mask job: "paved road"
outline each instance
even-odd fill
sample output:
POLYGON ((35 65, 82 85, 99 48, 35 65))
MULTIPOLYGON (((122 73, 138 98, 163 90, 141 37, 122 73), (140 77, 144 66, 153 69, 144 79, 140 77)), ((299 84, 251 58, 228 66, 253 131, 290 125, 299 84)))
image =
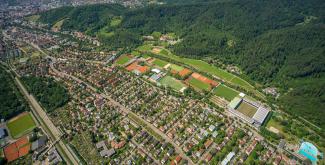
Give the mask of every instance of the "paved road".
MULTIPOLYGON (((37 117, 41 118, 41 119, 48 129, 49 132, 50 130, 50 136, 51 134, 54 141, 60 138, 61 134, 61 132, 59 131, 48 117, 47 115, 35 98, 31 95, 30 95, 26 89, 22 84, 20 80, 16 77, 15 80, 22 91, 23 93, 29 101, 35 114, 37 114, 37 117)), ((65 144, 61 141, 57 144, 60 146, 64 153, 62 156, 67 156, 69 161, 65 161, 69 164, 78 164, 78 159, 75 159, 75 158, 69 151, 65 144)))

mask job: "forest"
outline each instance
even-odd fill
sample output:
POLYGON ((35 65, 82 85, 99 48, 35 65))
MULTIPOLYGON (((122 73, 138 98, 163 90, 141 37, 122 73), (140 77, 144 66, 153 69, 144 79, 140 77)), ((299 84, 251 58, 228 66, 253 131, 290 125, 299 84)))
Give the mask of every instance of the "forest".
POLYGON ((214 0, 207 1, 193 0, 189 3, 180 0, 162 5, 153 5, 136 9, 129 9, 116 5, 95 5, 74 8, 68 7, 49 11, 42 14, 41 21, 49 24, 49 28, 58 21, 65 19, 62 29, 83 31, 89 35, 98 36, 99 31, 104 31, 113 35, 98 37, 105 44, 105 48, 113 49, 118 48, 134 48, 142 44, 142 36, 151 34, 156 31, 164 33, 172 32, 181 38, 182 42, 169 47, 177 55, 200 59, 214 59, 226 64, 237 65, 251 79, 256 81, 264 86, 274 86, 279 88, 281 95, 278 101, 280 108, 293 115, 301 116, 320 127, 325 129, 325 94, 324 90, 325 82, 324 74, 325 68, 325 32, 324 28, 325 14, 325 2, 321 0, 280 0, 266 1, 250 0, 246 1, 234 0, 214 0), (118 26, 110 26, 108 22, 119 16, 122 20, 118 26))
POLYGON ((68 92, 67 91, 60 83, 55 81, 53 78, 39 77, 29 76, 31 77, 22 77, 22 80, 25 85, 30 93, 34 95, 35 97, 41 104, 46 110, 48 112, 52 112, 58 108, 63 106, 68 102, 69 98, 68 92))
POLYGON ((22 112, 30 110, 27 103, 15 85, 14 81, 10 75, 4 68, 0 67, 0 81, 1 79, 0 88, 0 110, 1 108, 0 115, 0 119, 4 119, 6 120, 17 115, 22 112))

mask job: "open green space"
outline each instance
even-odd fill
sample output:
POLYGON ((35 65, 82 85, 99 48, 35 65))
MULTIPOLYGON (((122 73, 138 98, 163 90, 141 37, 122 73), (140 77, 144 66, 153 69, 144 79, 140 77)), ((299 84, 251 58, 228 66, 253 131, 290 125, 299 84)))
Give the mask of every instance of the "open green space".
POLYGON ((143 46, 139 46, 137 49, 137 50, 142 51, 149 51, 153 48, 152 47, 151 45, 141 45, 143 46))
POLYGON ((120 25, 120 24, 122 21, 122 19, 120 18, 115 18, 111 20, 110 25, 110 26, 114 27, 120 25))
POLYGON ((40 16, 41 15, 33 15, 26 17, 27 20, 33 22, 35 22, 39 20, 40 16))
POLYGON ((251 118, 253 117, 257 110, 257 108, 252 106, 252 105, 249 104, 245 102, 242 102, 236 110, 247 116, 251 118))
POLYGON ((212 87, 208 84, 198 80, 194 78, 190 78, 189 81, 188 81, 191 86, 196 89, 200 91, 204 90, 205 91, 209 91, 211 88, 212 87))
POLYGON ((225 98, 226 100, 230 101, 236 97, 239 93, 239 92, 235 90, 224 85, 221 85, 217 86, 214 90, 214 94, 217 96, 225 98))
POLYGON ((180 57, 173 54, 168 50, 166 49, 162 49, 160 53, 155 55, 159 55, 163 57, 166 57, 175 61, 183 63, 192 67, 193 67, 199 71, 211 74, 212 75, 224 80, 230 83, 241 87, 256 94, 258 96, 264 99, 264 95, 258 91, 254 89, 254 87, 246 81, 230 73, 215 66, 211 65, 204 61, 200 60, 193 59, 180 57))
POLYGON ((98 37, 103 38, 112 37, 115 33, 113 31, 109 31, 108 32, 107 27, 103 27, 105 28, 100 29, 97 34, 98 37))
POLYGON ((159 82, 163 85, 168 86, 172 88, 177 91, 179 91, 183 88, 187 86, 181 82, 170 76, 166 76, 162 78, 159 82))
POLYGON ((179 72, 183 70, 184 68, 180 66, 173 64, 171 64, 170 67, 171 69, 176 71, 179 72))
POLYGON ((65 19, 63 19, 59 21, 54 24, 52 28, 56 28, 56 29, 60 30, 63 24, 65 19))
POLYGON ((156 59, 153 61, 153 65, 154 64, 158 66, 163 68, 164 66, 168 64, 168 62, 158 59, 156 59))
POLYGON ((123 55, 117 59, 116 63, 120 65, 123 65, 127 63, 130 59, 128 56, 124 55, 123 55))
MULTIPOLYGON (((140 56, 141 54, 141 53, 135 50, 136 51, 132 51, 131 54, 133 56, 140 56)), ((145 58, 149 57, 150 56, 144 55, 141 56, 145 58)))
POLYGON ((10 120, 7 124, 7 126, 12 137, 14 138, 18 138, 28 133, 33 130, 36 126, 36 125, 30 113, 25 113, 10 120))

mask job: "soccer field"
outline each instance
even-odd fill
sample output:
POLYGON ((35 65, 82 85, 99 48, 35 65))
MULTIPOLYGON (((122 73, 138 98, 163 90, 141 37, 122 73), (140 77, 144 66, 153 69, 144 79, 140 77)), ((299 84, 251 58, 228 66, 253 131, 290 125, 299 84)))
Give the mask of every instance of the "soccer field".
POLYGON ((230 101, 236 97, 239 93, 239 92, 224 85, 220 85, 218 86, 213 90, 215 91, 213 91, 216 96, 222 97, 229 101, 230 101))
POLYGON ((176 71, 179 72, 183 70, 184 68, 180 66, 173 64, 171 64, 170 67, 171 69, 176 71))
POLYGON ((31 115, 27 112, 26 112, 17 116, 10 120, 9 121, 7 124, 7 126, 12 137, 14 138, 18 138, 28 133, 33 130, 36 126, 36 125, 31 115))
POLYGON ((154 64, 162 68, 169 63, 167 62, 159 59, 155 59, 153 62, 153 64, 154 64))
POLYGON ((243 101, 236 110, 247 116, 251 118, 253 117, 257 110, 257 108, 256 108, 251 105, 250 105, 247 103, 243 101))
POLYGON ((116 62, 117 64, 122 65, 126 64, 130 59, 128 56, 124 55, 120 57, 116 60, 116 62))
POLYGON ((166 76, 159 81, 162 85, 168 86, 174 89, 174 90, 179 91, 183 88, 187 86, 181 82, 170 76, 166 76))

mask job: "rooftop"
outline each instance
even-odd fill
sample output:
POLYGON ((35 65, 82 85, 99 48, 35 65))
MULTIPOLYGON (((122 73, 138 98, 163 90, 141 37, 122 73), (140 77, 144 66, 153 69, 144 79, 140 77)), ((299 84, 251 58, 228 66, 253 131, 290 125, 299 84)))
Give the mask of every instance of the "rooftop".
POLYGON ((269 112, 269 110, 262 106, 260 106, 255 114, 254 113, 253 119, 260 124, 262 124, 265 119, 267 116, 269 112))

